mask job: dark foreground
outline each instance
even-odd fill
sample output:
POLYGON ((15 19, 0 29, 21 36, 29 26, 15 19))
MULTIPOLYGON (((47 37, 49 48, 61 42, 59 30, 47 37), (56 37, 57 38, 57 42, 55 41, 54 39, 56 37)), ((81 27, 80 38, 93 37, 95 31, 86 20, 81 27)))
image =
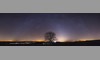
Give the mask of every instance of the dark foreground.
POLYGON ((0 42, 0 46, 100 46, 100 40, 95 40, 97 41, 88 41, 74 42, 66 42, 60 43, 62 42, 51 43, 37 42, 0 42))

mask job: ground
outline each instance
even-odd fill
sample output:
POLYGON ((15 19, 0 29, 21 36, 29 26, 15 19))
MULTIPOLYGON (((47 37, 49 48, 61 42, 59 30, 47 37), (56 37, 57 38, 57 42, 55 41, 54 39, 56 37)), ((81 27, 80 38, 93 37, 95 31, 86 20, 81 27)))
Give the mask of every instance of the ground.
POLYGON ((86 41, 72 42, 60 42, 52 43, 38 42, 0 42, 0 46, 100 46, 100 40, 95 40, 91 41, 86 41))

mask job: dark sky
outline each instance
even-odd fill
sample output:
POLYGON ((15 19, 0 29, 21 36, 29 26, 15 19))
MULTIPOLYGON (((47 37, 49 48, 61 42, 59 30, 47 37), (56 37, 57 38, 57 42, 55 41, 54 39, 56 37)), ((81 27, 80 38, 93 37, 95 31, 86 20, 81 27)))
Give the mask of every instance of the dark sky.
POLYGON ((24 13, 25 14, 18 13, 14 14, 6 13, 5 14, 1 13, 0 16, 0 40, 7 40, 11 39, 16 40, 16 39, 21 40, 43 40, 44 36, 45 33, 49 31, 52 31, 56 33, 57 37, 58 40, 62 40, 75 39, 73 40, 80 39, 100 39, 100 14, 93 14, 95 13, 87 14, 88 13, 80 14, 73 13, 60 14, 56 13, 58 14, 51 13, 45 14, 40 13, 36 14, 32 14, 24 13))

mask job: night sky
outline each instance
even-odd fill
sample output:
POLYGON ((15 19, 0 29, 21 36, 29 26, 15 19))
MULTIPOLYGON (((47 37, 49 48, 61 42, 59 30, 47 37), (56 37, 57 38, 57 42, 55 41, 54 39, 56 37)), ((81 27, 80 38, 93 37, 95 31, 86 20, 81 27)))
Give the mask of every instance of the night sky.
POLYGON ((63 14, 59 13, 60 14, 56 13, 58 14, 50 13, 45 13, 47 14, 39 13, 41 14, 37 13, 38 14, 34 13, 33 14, 23 13, 25 14, 17 13, 12 13, 14 14, 8 13, 4 13, 6 14, 1 13, 0 16, 0 40, 27 40, 27 41, 34 40, 34 41, 37 40, 37 41, 40 40, 44 40, 44 34, 47 32, 51 31, 56 33, 56 38, 57 36, 58 41, 72 40, 87 39, 100 39, 100 14, 91 14, 83 13, 85 14, 67 13, 63 14))

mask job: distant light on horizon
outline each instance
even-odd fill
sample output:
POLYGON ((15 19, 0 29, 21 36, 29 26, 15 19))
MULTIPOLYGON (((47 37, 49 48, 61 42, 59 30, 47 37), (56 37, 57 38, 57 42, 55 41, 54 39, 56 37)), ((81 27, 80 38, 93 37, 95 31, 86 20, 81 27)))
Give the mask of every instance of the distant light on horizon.
POLYGON ((88 41, 95 40, 97 39, 80 39, 80 41, 88 41))

